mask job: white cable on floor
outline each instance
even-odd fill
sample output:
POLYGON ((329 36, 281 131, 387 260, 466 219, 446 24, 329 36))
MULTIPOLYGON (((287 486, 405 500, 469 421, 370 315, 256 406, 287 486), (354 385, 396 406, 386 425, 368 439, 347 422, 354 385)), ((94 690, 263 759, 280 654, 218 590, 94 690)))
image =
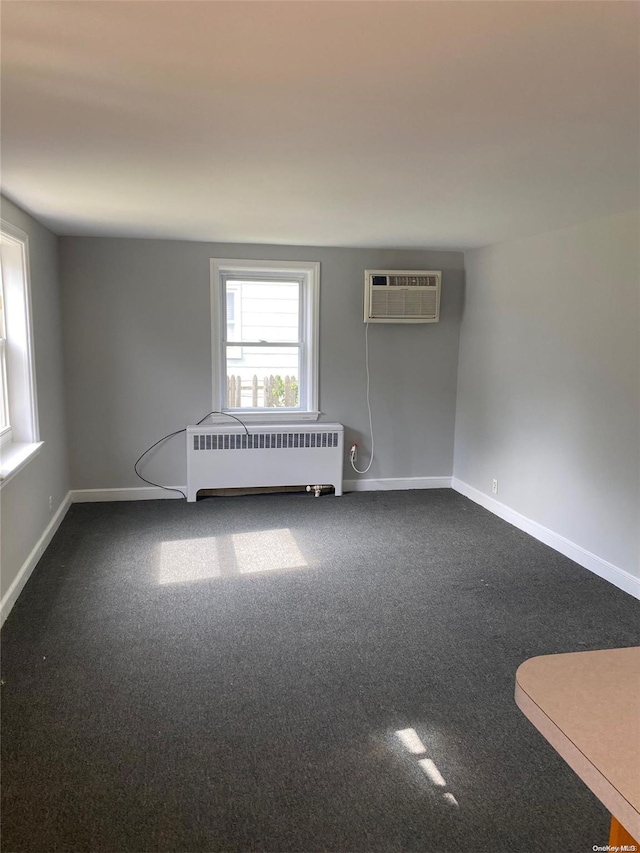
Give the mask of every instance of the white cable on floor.
POLYGON ((371 454, 369 462, 366 468, 362 470, 358 469, 354 463, 352 455, 350 453, 350 462, 353 470, 360 474, 366 473, 370 470, 374 457, 374 438, 372 422, 372 415, 370 401, 370 379, 369 356, 368 334, 369 330, 369 323, 366 323, 365 338, 365 347, 366 375, 367 379, 366 384, 366 393, 370 432, 371 438, 371 454))

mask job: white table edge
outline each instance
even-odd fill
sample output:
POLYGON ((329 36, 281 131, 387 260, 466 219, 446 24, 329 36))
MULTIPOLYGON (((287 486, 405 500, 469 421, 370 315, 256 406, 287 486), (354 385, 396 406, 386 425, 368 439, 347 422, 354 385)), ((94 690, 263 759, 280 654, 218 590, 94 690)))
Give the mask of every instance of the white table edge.
POLYGON ((586 756, 551 719, 527 693, 518 681, 518 673, 516 673, 515 702, 522 712, 609 811, 625 828, 635 838, 640 838, 640 812, 621 794, 586 756))

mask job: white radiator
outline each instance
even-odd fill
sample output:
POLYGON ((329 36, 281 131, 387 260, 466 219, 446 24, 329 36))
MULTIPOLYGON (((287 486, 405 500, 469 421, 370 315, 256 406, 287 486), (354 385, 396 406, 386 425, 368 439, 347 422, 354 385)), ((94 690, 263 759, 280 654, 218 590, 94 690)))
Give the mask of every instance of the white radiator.
POLYGON ((196 500, 198 490, 205 489, 311 485, 334 485, 336 495, 342 495, 344 429, 342 424, 247 426, 248 434, 242 426, 221 424, 189 426, 186 431, 187 441, 187 499, 191 502, 196 500))

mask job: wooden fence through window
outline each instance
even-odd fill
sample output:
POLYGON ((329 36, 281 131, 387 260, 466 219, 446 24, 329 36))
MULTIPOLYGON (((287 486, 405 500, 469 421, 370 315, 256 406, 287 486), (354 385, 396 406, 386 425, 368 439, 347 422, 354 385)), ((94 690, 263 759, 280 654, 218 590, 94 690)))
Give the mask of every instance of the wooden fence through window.
POLYGON ((260 381, 256 374, 250 379, 243 380, 241 376, 229 375, 227 379, 227 407, 232 408, 283 407, 292 408, 298 406, 298 383, 296 377, 275 375, 265 376, 260 381))

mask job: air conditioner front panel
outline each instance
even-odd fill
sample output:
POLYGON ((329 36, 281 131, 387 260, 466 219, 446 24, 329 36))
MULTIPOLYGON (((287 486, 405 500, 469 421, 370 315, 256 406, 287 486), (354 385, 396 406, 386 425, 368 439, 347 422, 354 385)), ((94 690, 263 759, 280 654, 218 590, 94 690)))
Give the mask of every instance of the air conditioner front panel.
POLYGON ((397 271, 367 270, 365 274, 365 309, 364 318, 365 322, 408 323, 421 323, 438 322, 441 284, 441 271, 397 271))

